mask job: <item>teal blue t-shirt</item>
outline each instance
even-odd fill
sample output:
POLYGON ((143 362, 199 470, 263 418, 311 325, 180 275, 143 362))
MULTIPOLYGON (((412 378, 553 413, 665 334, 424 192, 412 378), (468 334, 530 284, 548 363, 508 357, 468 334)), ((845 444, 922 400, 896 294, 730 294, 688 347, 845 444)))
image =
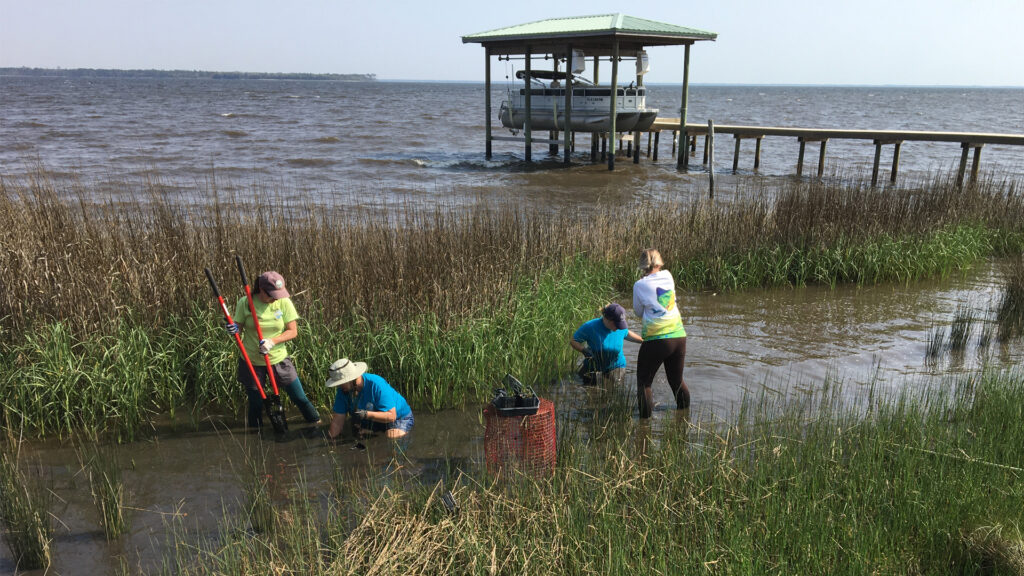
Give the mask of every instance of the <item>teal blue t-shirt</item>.
POLYGON ((339 388, 336 393, 332 411, 338 414, 347 414, 358 409, 387 412, 393 408, 396 408, 396 418, 401 419, 413 413, 406 400, 380 376, 368 373, 363 373, 363 387, 359 395, 355 400, 355 407, 352 406, 352 399, 339 388))
POLYGON ((588 344, 594 359, 594 367, 604 372, 626 366, 626 361, 623 351, 623 341, 628 334, 628 330, 609 330, 605 325, 601 317, 583 323, 572 336, 574 341, 588 344))

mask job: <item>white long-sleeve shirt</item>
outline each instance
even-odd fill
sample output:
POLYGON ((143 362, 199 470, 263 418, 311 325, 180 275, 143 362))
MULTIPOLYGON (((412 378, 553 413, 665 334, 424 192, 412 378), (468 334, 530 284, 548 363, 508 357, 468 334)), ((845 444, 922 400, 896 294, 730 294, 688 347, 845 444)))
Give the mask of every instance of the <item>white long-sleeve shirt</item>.
POLYGON ((633 289, 633 305, 634 313, 642 319, 642 336, 644 340, 685 337, 686 333, 682 322, 680 313, 676 305, 674 280, 670 272, 666 270, 659 271, 645 276, 636 282, 633 289))

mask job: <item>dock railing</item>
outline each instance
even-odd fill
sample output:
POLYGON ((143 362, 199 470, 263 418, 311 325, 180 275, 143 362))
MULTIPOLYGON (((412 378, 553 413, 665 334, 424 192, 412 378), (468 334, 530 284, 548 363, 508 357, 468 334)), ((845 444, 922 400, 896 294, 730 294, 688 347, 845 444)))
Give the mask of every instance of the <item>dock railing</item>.
MULTIPOLYGON (((733 160, 733 171, 738 170, 741 142, 745 139, 756 139, 754 162, 755 171, 760 165, 761 140, 767 136, 796 137, 799 143, 799 155, 797 165, 797 176, 802 176, 806 143, 819 143, 818 177, 823 175, 826 145, 830 139, 871 140, 875 146, 875 152, 871 186, 877 185, 882 148, 886 145, 894 145, 890 180, 895 183, 898 172, 901 144, 908 141, 959 143, 962 149, 957 179, 957 186, 963 186, 969 153, 973 150, 970 181, 974 182, 978 176, 982 148, 985 144, 1024 146, 1024 135, 1020 134, 886 130, 857 130, 725 125, 716 124, 714 130, 716 134, 732 134, 735 140, 733 160)), ((676 137, 680 128, 680 120, 676 118, 657 118, 649 130, 648 151, 650 155, 650 135, 655 137, 654 160, 657 160, 657 141, 661 131, 671 131, 673 135, 672 154, 676 155, 676 137)), ((680 152, 688 147, 691 153, 695 153, 697 136, 705 136, 704 164, 708 158, 707 140, 708 125, 687 123, 685 132, 688 142, 679 144, 680 152)), ((687 166, 689 154, 684 153, 683 166, 687 166)))

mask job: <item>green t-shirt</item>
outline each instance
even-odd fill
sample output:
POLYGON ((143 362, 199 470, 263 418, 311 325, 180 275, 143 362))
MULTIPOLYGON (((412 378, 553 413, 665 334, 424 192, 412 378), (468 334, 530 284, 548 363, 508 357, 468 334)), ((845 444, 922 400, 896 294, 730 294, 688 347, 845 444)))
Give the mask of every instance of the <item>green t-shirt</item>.
MULTIPOLYGON (((264 304, 259 298, 254 297, 253 302, 263 337, 272 339, 284 332, 286 324, 299 318, 296 310, 290 298, 279 299, 269 304, 264 304)), ((259 340, 251 317, 247 297, 242 297, 237 301, 233 319, 243 329, 242 337, 243 343, 250 358, 254 365, 265 365, 263 356, 258 350, 258 344, 259 340)), ((289 356, 286 346, 275 342, 275 346, 270 351, 269 356, 271 364, 277 364, 289 356)))

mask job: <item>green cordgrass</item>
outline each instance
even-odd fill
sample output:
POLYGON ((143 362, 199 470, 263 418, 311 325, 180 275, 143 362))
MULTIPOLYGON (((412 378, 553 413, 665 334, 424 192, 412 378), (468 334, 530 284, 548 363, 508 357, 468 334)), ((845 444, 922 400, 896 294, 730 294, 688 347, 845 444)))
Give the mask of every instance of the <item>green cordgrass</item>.
MULTIPOLYGON (((355 314, 329 321, 317 305, 302 323, 301 338, 290 345, 307 393, 319 407, 328 407, 332 399, 322 385, 325 367, 341 356, 367 361, 373 371, 395 383, 416 409, 435 410, 483 400, 503 373, 512 372, 539 386, 565 373, 572 359, 563 334, 597 314, 597 309, 636 277, 630 266, 591 260, 580 255, 515 288, 505 305, 485 308, 461 319, 442 319, 428 311, 407 321, 377 321, 355 314)), ((194 303, 188 316, 166 318, 159 327, 144 326, 128 315, 113 334, 89 332, 80 337, 63 322, 44 323, 21 334, 21 343, 0 342, 0 353, 13 361, 0 378, 4 424, 8 429, 26 428, 40 435, 67 435, 78 429, 101 431, 126 441, 147 428, 159 413, 196 420, 209 411, 236 411, 242 397, 234 378, 237 350, 223 331, 212 305, 194 303)), ((902 281, 950 273, 992 253, 994 230, 962 226, 922 238, 898 242, 886 237, 858 246, 839 246, 826 250, 761 251, 719 261, 715 270, 704 264, 683 263, 673 271, 683 287, 722 283, 736 289, 782 284, 902 281)))
MULTIPOLYGON (((3 376, 5 426, 12 429, 26 428, 40 435, 65 435, 81 428, 111 434, 122 440, 132 439, 161 413, 198 415, 199 410, 231 410, 245 399, 235 379, 237 349, 222 328, 211 308, 196 307, 188 318, 169 319, 163 329, 153 330, 125 321, 115 335, 92 334, 79 340, 62 323, 48 324, 25 335, 25 343, 4 349, 14 363, 3 376)), ((324 386, 326 366, 342 355, 368 362, 372 370, 395 384, 417 409, 437 409, 484 400, 502 375, 511 371, 532 384, 563 374, 573 355, 562 337, 552 337, 552 327, 572 326, 592 317, 609 293, 603 267, 587 267, 578 261, 569 263, 560 274, 550 274, 520 289, 509 306, 446 330, 434 316, 426 315, 410 324, 379 323, 375 327, 359 316, 330 326, 317 316, 303 321, 302 338, 290 345, 307 393, 318 406, 328 407, 334 398, 324 386)))
POLYGON ((316 498, 302 481, 293 492, 305 496, 274 509, 288 528, 269 535, 229 528, 245 521, 227 516, 219 538, 211 541, 179 529, 169 553, 177 574, 281 572, 311 574, 471 574, 526 573, 594 574, 679 573, 774 574, 1019 574, 1024 568, 1024 483, 1024 429, 1017 425, 1024 416, 1024 376, 1019 372, 973 374, 942 387, 885 398, 870 390, 860 405, 844 405, 836 383, 812 396, 786 400, 766 395, 747 399, 736 422, 680 421, 653 438, 643 424, 624 423, 615 433, 596 437, 613 420, 594 420, 584 432, 561 442, 557 469, 550 478, 520 478, 503 481, 459 475, 452 490, 460 511, 452 516, 438 501, 443 488, 401 483, 392 473, 339 487, 319 515, 308 512, 316 498))

